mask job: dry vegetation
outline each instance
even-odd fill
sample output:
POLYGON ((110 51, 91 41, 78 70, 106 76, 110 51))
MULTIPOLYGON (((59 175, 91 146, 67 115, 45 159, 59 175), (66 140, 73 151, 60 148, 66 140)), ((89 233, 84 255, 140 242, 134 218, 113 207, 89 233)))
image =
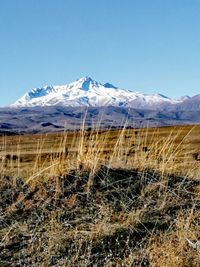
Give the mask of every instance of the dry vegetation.
POLYGON ((4 136, 0 137, 0 156, 1 164, 0 191, 0 266, 123 266, 164 266, 168 267, 187 266, 200 266, 200 134, 200 126, 169 127, 146 129, 126 129, 107 131, 98 129, 91 131, 84 131, 84 124, 81 131, 44 135, 4 136))

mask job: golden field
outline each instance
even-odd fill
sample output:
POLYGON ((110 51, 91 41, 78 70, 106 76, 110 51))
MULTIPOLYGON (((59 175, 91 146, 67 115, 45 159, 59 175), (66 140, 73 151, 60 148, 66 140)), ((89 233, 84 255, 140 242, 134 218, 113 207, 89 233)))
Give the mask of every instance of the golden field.
POLYGON ((153 266, 157 267, 200 266, 200 133, 200 125, 138 129, 102 130, 98 125, 94 131, 84 131, 84 124, 80 131, 37 135, 0 136, 0 145, 1 172, 0 181, 0 266, 54 266, 58 267, 71 266, 132 266, 153 266))
POLYGON ((27 176, 30 176, 30 171, 42 170, 53 165, 58 161, 62 161, 62 165, 70 165, 74 168, 76 164, 90 165, 90 161, 95 159, 97 165, 108 165, 114 167, 137 168, 153 167, 154 168, 163 168, 167 167, 167 171, 185 172, 193 175, 198 169, 200 157, 200 125, 193 125, 189 126, 179 126, 155 128, 133 129, 109 130, 111 131, 96 129, 92 131, 86 131, 82 130, 74 132, 55 133, 30 135, 0 136, 0 155, 2 171, 9 172, 13 172, 19 174, 27 172, 27 176), (84 159, 85 162, 80 162, 84 159))

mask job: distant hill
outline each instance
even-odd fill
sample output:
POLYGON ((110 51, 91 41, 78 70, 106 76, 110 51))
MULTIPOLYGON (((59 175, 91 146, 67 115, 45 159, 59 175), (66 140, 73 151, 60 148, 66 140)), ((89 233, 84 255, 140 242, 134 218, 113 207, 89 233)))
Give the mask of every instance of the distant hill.
POLYGON ((111 106, 105 107, 63 107, 54 106, 50 107, 43 107, 21 108, 0 108, 0 130, 4 132, 14 132, 27 133, 25 132, 36 133, 56 132, 66 130, 73 130, 80 129, 83 122, 83 118, 85 118, 85 129, 93 128, 95 125, 100 124, 102 128, 116 128, 123 127, 126 122, 126 127, 149 127, 173 125, 193 124, 200 123, 200 111, 167 110, 169 111, 138 109, 128 109, 124 107, 115 107, 111 106))

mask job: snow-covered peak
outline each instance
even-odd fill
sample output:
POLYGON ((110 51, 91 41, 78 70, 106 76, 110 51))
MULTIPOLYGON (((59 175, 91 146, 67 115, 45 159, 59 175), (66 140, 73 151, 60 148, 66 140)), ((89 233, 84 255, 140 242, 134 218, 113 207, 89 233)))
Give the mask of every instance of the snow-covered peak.
POLYGON ((78 106, 90 106, 94 107, 107 106, 119 106, 135 108, 148 108, 155 109, 163 104, 174 104, 178 102, 160 94, 148 95, 138 92, 118 88, 110 83, 103 84, 98 82, 94 80, 90 77, 86 76, 66 85, 48 86, 33 89, 27 93, 10 106, 13 107, 23 107, 46 106, 52 106, 56 105, 77 107, 78 106))
POLYGON ((69 86, 71 88, 76 88, 86 91, 90 90, 94 88, 98 88, 102 86, 103 85, 98 82, 92 79, 91 77, 86 76, 84 77, 83 77, 79 79, 74 82, 70 83, 69 86))

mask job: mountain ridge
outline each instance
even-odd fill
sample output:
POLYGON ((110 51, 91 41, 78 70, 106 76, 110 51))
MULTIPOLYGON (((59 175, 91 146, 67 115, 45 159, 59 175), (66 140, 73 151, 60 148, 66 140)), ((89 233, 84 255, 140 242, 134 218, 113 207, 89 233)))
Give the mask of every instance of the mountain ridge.
POLYGON ((132 108, 139 108, 156 109, 163 105, 171 105, 175 104, 182 103, 182 100, 178 100, 172 99, 159 93, 150 95, 117 87, 109 82, 103 84, 94 80, 88 76, 85 76, 71 83, 64 85, 60 85, 52 86, 48 85, 40 88, 36 88, 29 91, 23 96, 9 106, 13 108, 20 107, 50 106, 64 106, 75 107, 82 106, 93 107, 114 106, 132 108))

